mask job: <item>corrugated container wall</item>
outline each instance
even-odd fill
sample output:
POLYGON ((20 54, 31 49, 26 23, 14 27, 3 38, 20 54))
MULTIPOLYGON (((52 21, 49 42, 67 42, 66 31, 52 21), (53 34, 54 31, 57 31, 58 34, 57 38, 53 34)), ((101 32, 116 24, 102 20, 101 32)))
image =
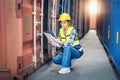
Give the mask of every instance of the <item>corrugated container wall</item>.
POLYGON ((84 33, 83 31, 84 35, 87 34, 88 30, 89 32, 90 19, 89 13, 87 9, 88 7, 89 0, 84 0, 85 2, 84 1, 85 7, 84 11, 85 9, 84 14, 84 25, 83 29, 84 27, 84 33))
POLYGON ((70 12, 72 19, 72 21, 73 25, 78 33, 79 40, 81 38, 88 32, 89 28, 89 22, 90 24, 89 20, 89 16, 88 11, 87 9, 89 0, 71 0, 72 4, 71 2, 72 8, 73 9, 69 11, 72 11, 70 12))
POLYGON ((5 22, 5 18, 4 20, 5 16, 4 11, 5 13, 4 6, 4 1, 2 0, 0 0, 0 80, 9 80, 10 75, 9 74, 9 68, 8 70, 6 64, 7 66, 7 60, 6 55, 7 57, 6 50, 6 46, 7 48, 6 43, 6 33, 5 22))
MULTIPOLYGON (((16 2, 15 1, 3 0, 0 3, 1 3, 3 8, 2 8, 3 10, 1 11, 1 8, 0 10, 1 12, 0 13, 2 12, 2 22, 0 21, 3 25, 2 26, 4 33, 3 31, 4 36, 1 38, 5 39, 5 43, 4 41, 5 46, 3 50, 4 50, 6 51, 2 54, 5 54, 5 57, 3 57, 4 59, 2 60, 5 60, 4 65, 5 66, 1 68, 5 70, 2 71, 7 71, 13 75, 15 75, 17 72, 17 57, 20 56, 21 56, 22 50, 22 27, 21 29, 22 23, 21 25, 22 19, 17 19, 16 17, 16 13, 15 9, 16 5, 15 6, 16 2)), ((9 77, 8 75, 6 78, 9 77)), ((0 72, 1 74, 1 70, 0 72)))
POLYGON ((42 30, 45 31, 52 31, 58 35, 58 31, 60 28, 60 26, 57 20, 59 16, 62 12, 69 12, 72 18, 73 25, 76 29, 78 33, 79 38, 83 37, 88 31, 89 29, 89 21, 88 12, 86 11, 86 7, 88 0, 41 0, 35 0, 37 1, 36 6, 36 10, 37 11, 33 12, 35 7, 34 4, 34 0, 0 0, 0 47, 0 80, 9 80, 9 79, 13 80, 17 80, 18 78, 22 79, 24 77, 28 75, 44 64, 52 59, 52 58, 56 53, 56 48, 50 47, 52 46, 48 44, 47 41, 46 37, 41 35, 42 30), (34 22, 35 16, 33 15, 36 15, 36 22, 39 22, 40 24, 33 25, 36 23, 34 22), (34 35, 34 30, 36 33, 36 35, 34 35), (36 45, 34 45, 34 42, 36 42, 36 45), (43 5, 42 2, 42 1, 44 1, 43 5), (43 21, 42 23, 39 21, 43 21), (36 40, 35 38, 34 36, 36 36, 36 40), (42 39, 43 37, 43 41, 42 43, 42 39), (42 50, 43 48, 43 52, 42 54, 42 50), (43 26, 40 25, 44 24, 43 25, 43 26), (42 12, 43 10, 43 14, 42 12), (42 45, 43 43, 43 47, 42 45))
POLYGON ((106 49, 109 50, 109 45, 110 35, 111 21, 111 1, 106 0, 105 3, 106 7, 105 5, 105 22, 104 27, 105 25, 104 30, 104 41, 106 49))
POLYGON ((101 41, 102 43, 104 40, 104 29, 105 15, 105 9, 102 8, 105 8, 105 4, 103 0, 99 0, 98 3, 99 3, 101 8, 99 8, 99 12, 96 20, 98 20, 96 22, 96 26, 97 34, 99 38, 101 41))
POLYGON ((120 1, 118 0, 111 0, 111 21, 110 36, 110 51, 109 49, 110 56, 119 73, 120 73, 120 1))
MULTIPOLYGON (((2 11, 2 14, 0 16, 3 18, 1 19, 2 28, 4 32, 2 32, 2 38, 6 40, 3 41, 5 46, 3 46, 4 48, 2 53, 4 53, 6 54, 2 56, 4 62, 3 66, 1 65, 0 64, 0 68, 2 68, 2 70, 7 72, 8 71, 13 78, 13 75, 15 79, 16 77, 20 76, 18 75, 23 76, 27 74, 30 74, 34 69, 32 58, 33 54, 33 18, 32 14, 33 8, 33 0, 11 0, 13 1, 7 0, 5 0, 0 2, 2 5, 2 6, 0 5, 2 9, 0 9, 0 14, 2 11), (4 6, 4 11, 3 9, 4 6)), ((37 58, 38 66, 42 65, 41 64, 40 57, 40 45, 39 40, 40 42, 40 37, 37 37, 37 51, 36 49, 37 54, 37 58)), ((37 20, 40 20, 40 1, 38 1, 37 4, 37 20)), ((37 32, 40 32, 40 27, 38 24, 37 28, 37 32)))
MULTIPOLYGON (((73 0, 72 14, 72 21, 75 28, 78 33, 78 35, 79 39, 83 37, 84 35, 85 23, 86 25, 85 20, 86 22, 85 17, 84 15, 86 14, 84 14, 85 12, 85 0, 73 0)), ((87 25, 86 27, 88 27, 87 25)), ((87 31, 86 29, 85 31, 87 31)))

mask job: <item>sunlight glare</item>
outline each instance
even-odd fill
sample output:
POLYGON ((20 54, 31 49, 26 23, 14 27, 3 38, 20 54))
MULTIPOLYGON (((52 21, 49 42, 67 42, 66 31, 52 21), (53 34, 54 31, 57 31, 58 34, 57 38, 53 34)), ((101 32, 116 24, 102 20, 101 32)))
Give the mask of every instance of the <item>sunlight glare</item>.
POLYGON ((90 14, 97 14, 98 10, 98 7, 97 0, 91 0, 89 3, 89 10, 90 14))

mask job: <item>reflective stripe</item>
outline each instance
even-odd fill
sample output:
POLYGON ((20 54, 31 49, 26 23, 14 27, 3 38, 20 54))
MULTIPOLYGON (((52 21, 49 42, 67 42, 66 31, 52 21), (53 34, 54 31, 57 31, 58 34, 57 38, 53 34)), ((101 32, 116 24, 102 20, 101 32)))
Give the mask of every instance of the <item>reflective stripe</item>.
POLYGON ((75 46, 81 44, 79 43, 75 43, 71 46, 75 46))
POLYGON ((80 51, 84 50, 83 49, 82 46, 79 50, 80 51))

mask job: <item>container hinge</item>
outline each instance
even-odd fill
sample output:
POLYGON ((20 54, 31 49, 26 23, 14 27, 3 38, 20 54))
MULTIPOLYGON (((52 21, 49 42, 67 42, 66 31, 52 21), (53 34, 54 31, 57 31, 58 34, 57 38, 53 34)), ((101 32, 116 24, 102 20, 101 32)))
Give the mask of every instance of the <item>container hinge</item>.
POLYGON ((22 69, 22 64, 19 64, 19 69, 22 69))

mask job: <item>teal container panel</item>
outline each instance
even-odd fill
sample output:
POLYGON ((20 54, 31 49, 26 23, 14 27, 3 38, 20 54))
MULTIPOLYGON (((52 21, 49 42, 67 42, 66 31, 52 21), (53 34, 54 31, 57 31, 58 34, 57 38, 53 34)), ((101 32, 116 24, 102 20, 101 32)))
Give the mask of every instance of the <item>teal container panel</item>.
POLYGON ((111 15, 112 16, 111 19, 111 33, 110 48, 110 54, 113 61, 119 72, 120 72, 120 0, 112 0, 111 5, 112 10, 111 15))

